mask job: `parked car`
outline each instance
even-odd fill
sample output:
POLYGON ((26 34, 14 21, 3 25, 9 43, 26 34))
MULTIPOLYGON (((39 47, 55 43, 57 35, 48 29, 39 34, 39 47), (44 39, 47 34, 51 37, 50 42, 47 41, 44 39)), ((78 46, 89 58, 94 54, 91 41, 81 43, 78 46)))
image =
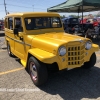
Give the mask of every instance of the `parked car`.
POLYGON ((68 33, 73 33, 77 32, 77 33, 81 30, 79 20, 78 18, 69 17, 67 18, 62 19, 63 24, 65 32, 68 33))
MULTIPOLYGON (((37 13, 34 12, 30 13, 19 13, 9 14, 5 16, 5 38, 7 46, 7 49, 9 56, 14 56, 14 55, 19 58, 22 64, 26 69, 29 73, 32 80, 34 84, 38 86, 41 85, 47 81, 49 69, 51 71, 59 71, 65 69, 81 67, 86 68, 90 68, 94 66, 96 62, 96 56, 95 51, 99 50, 99 46, 95 44, 93 44, 91 40, 87 38, 85 38, 78 36, 71 35, 64 32, 62 24, 60 19, 60 15, 56 13, 37 13)), ((78 19, 75 18, 67 21, 74 27, 74 23, 76 26, 76 21, 78 25, 78 19)))
POLYGON ((97 20, 100 26, 100 17, 97 17, 97 20))
POLYGON ((4 30, 4 23, 2 22, 0 22, 0 30, 4 30))

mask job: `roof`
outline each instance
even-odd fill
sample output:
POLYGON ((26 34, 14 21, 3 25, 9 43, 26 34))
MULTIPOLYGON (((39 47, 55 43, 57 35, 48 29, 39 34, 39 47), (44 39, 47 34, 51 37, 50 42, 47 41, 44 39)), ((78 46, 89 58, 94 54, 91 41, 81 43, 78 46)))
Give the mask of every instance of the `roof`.
POLYGON ((51 15, 55 16, 59 16, 59 14, 58 13, 48 12, 25 12, 23 13, 14 13, 6 15, 7 16, 30 16, 31 15, 32 16, 34 15, 39 16, 37 15, 41 16, 39 15, 44 16, 48 15, 53 16, 51 15))
POLYGON ((94 11, 100 10, 100 0, 67 0, 67 1, 52 7, 48 8, 47 11, 50 12, 82 12, 82 4, 83 6, 83 12, 94 11))

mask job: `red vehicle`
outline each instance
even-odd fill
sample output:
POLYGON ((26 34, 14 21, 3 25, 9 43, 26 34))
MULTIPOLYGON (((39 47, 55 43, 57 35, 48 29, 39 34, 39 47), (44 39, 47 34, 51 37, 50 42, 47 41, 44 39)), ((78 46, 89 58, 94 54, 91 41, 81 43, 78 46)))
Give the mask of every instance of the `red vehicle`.
POLYGON ((97 19, 94 19, 93 21, 93 25, 94 27, 99 25, 99 21, 98 23, 97 19))
POLYGON ((80 24, 84 24, 87 23, 87 18, 86 18, 82 20, 81 19, 80 24))

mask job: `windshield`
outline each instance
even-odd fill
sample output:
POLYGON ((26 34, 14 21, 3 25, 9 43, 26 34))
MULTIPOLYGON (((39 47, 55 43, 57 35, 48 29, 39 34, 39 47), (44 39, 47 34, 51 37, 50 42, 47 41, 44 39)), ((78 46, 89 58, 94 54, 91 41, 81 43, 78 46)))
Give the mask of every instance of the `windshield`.
POLYGON ((25 18, 25 25, 27 30, 32 30, 41 29, 54 28, 58 28, 62 27, 62 25, 59 17, 31 17, 29 18, 25 18))
POLYGON ((79 23, 78 18, 71 18, 71 23, 79 23))

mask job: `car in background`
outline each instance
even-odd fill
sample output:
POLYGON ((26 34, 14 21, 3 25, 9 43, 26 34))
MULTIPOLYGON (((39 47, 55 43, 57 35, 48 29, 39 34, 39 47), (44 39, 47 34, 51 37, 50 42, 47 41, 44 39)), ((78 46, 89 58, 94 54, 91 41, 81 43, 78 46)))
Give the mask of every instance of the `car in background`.
POLYGON ((0 30, 4 30, 4 22, 2 21, 0 21, 0 30))
POLYGON ((100 17, 97 17, 97 20, 100 26, 100 17))
POLYGON ((74 33, 80 31, 80 26, 79 19, 77 18, 70 17, 62 19, 62 24, 63 22, 64 29, 66 33, 74 33))

